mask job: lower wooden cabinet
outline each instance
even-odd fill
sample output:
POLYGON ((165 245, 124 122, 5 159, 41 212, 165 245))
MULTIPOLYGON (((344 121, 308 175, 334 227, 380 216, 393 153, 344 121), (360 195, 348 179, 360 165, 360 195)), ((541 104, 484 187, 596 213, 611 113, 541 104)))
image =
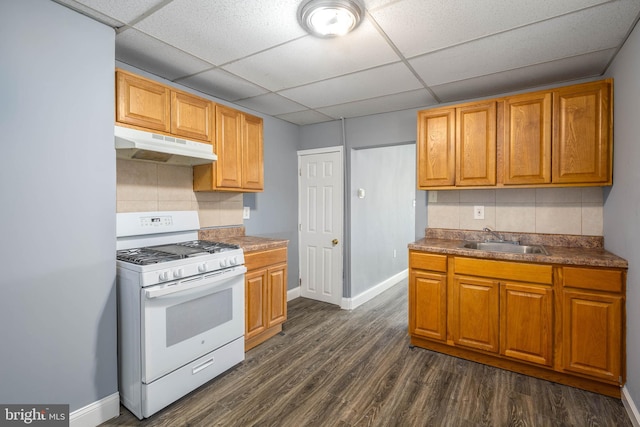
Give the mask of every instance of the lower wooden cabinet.
POLYGON ((446 275, 441 273, 436 273, 418 270, 412 270, 409 285, 409 291, 412 299, 420 309, 413 310, 409 324, 411 334, 442 341, 446 341, 446 288, 447 284, 446 275))
POLYGON ((489 260, 428 253, 411 250, 409 254, 409 334, 413 345, 608 395, 618 397, 625 380, 625 293, 626 269, 586 268, 568 266, 489 260))
POLYGON ((619 270, 566 267, 562 269, 563 322, 562 327, 563 338, 562 365, 564 370, 620 383, 624 377, 624 297, 625 285, 624 272, 619 270))
POLYGON ((413 251, 409 253, 411 267, 409 285, 409 301, 413 301, 413 306, 409 310, 409 334, 413 336, 419 336, 445 342, 447 330, 447 257, 443 255, 429 254, 413 251))
POLYGON ((287 248, 281 248, 272 250, 245 253, 245 263, 248 270, 245 277, 245 351, 249 350, 280 332, 287 315, 287 248))
POLYGON ((454 275, 453 280, 450 316, 451 337, 455 345, 467 347, 497 353, 499 341, 498 331, 499 325, 499 289, 497 281, 481 278, 454 275))
POLYGON ((501 283, 500 294, 500 354, 507 357, 547 366, 552 366, 553 348, 553 290, 551 286, 505 282, 501 283))

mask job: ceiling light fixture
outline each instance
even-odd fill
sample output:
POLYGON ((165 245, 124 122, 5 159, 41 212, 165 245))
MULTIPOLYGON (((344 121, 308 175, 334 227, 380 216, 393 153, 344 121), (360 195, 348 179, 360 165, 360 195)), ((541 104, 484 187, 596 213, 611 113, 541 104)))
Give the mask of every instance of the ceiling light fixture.
POLYGON ((300 5, 298 12, 298 20, 301 26, 308 32, 313 35, 326 38, 344 35, 356 28, 362 20, 365 8, 360 0, 308 0, 300 5))

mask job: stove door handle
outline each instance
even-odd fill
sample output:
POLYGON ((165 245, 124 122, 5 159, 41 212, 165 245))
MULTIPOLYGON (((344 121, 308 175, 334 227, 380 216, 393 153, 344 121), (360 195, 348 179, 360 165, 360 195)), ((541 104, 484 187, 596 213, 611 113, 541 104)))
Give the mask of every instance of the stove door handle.
POLYGON ((152 299, 177 293, 198 290, 198 288, 213 287, 217 287, 224 281, 245 273, 247 268, 243 265, 230 269, 224 270, 207 275, 200 276, 184 280, 172 285, 163 285, 156 289, 151 288, 145 290, 145 295, 147 299, 152 299), (219 276, 214 279, 216 280, 211 280, 213 276, 219 276))

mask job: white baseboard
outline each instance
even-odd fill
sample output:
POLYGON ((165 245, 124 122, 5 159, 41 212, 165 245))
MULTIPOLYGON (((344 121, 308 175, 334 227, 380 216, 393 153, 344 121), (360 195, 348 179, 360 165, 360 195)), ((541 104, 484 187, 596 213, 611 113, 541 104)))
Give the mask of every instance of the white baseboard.
POLYGON ((120 404, 119 393, 117 392, 113 394, 70 413, 69 422, 70 420, 70 427, 94 427, 108 420, 119 416, 120 412, 120 404))
POLYGON ((291 301, 292 300, 300 297, 301 293, 301 289, 300 287, 296 287, 287 291, 287 301, 291 301))
POLYGON ((395 285, 399 282, 408 277, 408 269, 406 269, 401 272, 387 279, 364 292, 352 298, 342 298, 341 308, 343 309, 352 310, 370 300, 395 285))
POLYGON ((640 427, 640 412, 637 405, 635 403, 629 393, 626 384, 622 389, 621 399, 626 410, 632 423, 636 427, 640 427))

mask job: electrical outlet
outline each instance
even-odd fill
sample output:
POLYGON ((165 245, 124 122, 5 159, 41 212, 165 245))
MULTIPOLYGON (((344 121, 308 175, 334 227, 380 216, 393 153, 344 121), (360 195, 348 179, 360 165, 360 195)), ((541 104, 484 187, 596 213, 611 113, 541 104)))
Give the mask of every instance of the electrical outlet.
POLYGON ((250 219, 250 207, 245 207, 247 206, 243 207, 243 219, 250 219))
POLYGON ((396 258, 397 256, 397 252, 395 248, 393 251, 393 258, 396 258))
POLYGON ((428 191, 428 202, 438 203, 437 202, 437 191, 428 191))
POLYGON ((479 220, 485 219, 484 218, 484 206, 474 206, 474 219, 479 220))

